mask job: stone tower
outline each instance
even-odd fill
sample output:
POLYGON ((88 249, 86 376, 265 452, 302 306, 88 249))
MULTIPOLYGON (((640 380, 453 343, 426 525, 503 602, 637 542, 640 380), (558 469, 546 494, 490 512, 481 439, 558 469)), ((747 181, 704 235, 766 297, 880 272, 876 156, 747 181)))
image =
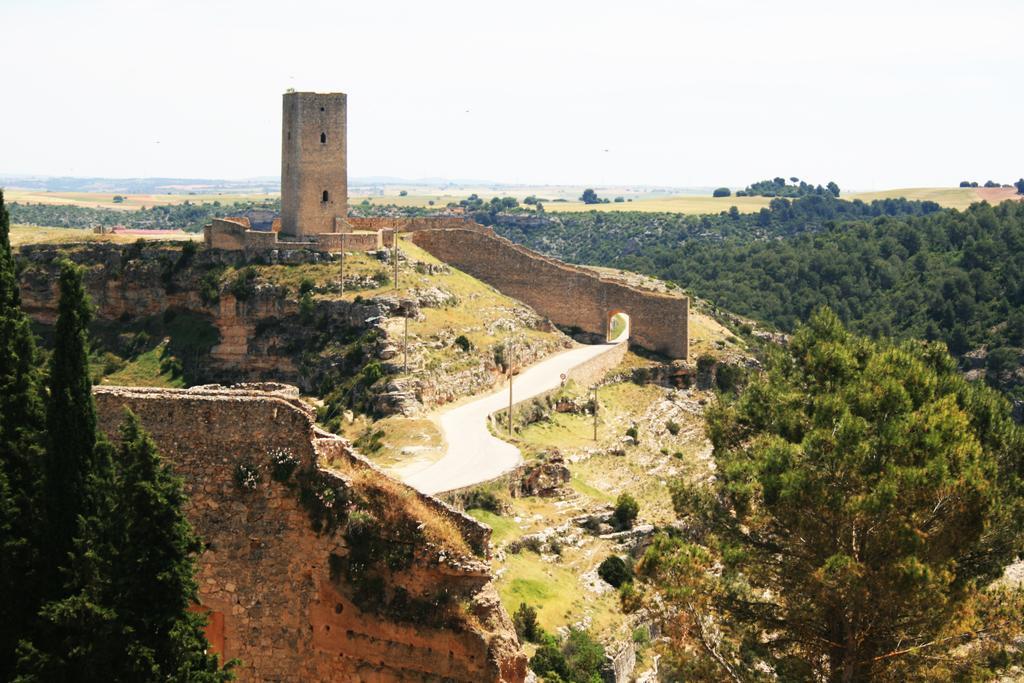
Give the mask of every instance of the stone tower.
POLYGON ((345 219, 347 212, 347 96, 343 93, 288 92, 283 95, 281 193, 281 232, 288 235, 308 236, 335 231, 335 218, 345 219))

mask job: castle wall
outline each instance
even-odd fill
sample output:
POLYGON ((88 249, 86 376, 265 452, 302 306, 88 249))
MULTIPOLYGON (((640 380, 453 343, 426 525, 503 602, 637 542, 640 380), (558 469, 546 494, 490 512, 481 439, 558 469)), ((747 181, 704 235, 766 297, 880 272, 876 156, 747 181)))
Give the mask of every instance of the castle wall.
POLYGON ((607 334, 610 317, 618 311, 630 315, 630 342, 677 359, 688 357, 688 298, 638 289, 617 281, 601 277, 592 271, 572 266, 541 255, 487 231, 450 228, 414 232, 413 241, 436 257, 495 287, 505 294, 521 300, 557 324, 581 329, 586 332, 603 336, 607 334))
POLYGON ((355 230, 377 230, 396 229, 400 232, 412 232, 448 228, 459 228, 483 231, 488 229, 469 218, 449 216, 399 217, 375 216, 377 217, 348 217, 348 221, 355 230))
POLYGON ((589 388, 601 381, 607 374, 611 370, 618 366, 624 358, 628 349, 628 344, 618 344, 606 352, 594 357, 583 363, 574 367, 567 372, 567 380, 573 380, 580 388, 589 388))
POLYGON ((348 233, 325 233, 317 236, 318 244, 316 248, 319 251, 334 253, 342 251, 369 251, 379 249, 383 244, 381 232, 350 232, 348 233))
POLYGON ((246 232, 249 228, 248 221, 244 219, 229 219, 213 218, 211 224, 204 227, 204 237, 207 247, 230 250, 240 250, 246 247, 246 232))
POLYGON ((333 232, 336 218, 347 216, 347 96, 342 93, 289 92, 283 95, 281 192, 282 196, 281 229, 283 233, 299 236, 333 232), (327 200, 322 199, 327 192, 327 200))
MULTIPOLYGON (((430 621, 434 614, 361 611, 358 592, 335 567, 351 552, 341 530, 314 532, 308 502, 303 504, 300 482, 315 481, 318 488, 357 490, 360 473, 385 479, 393 498, 375 502, 369 494, 353 498, 353 505, 365 515, 415 514, 416 509, 429 510, 455 522, 478 543, 489 538, 489 530, 433 499, 428 507, 408 507, 419 495, 385 476, 355 455, 343 440, 314 430, 310 411, 299 402, 295 390, 227 390, 216 386, 174 390, 98 386, 94 390, 100 427, 114 437, 126 406, 136 413, 173 469, 183 478, 189 501, 185 512, 205 543, 197 577, 201 608, 210 614, 212 641, 222 643, 224 657, 242 659, 239 681, 521 681, 525 675, 525 659, 492 585, 487 565, 476 558, 427 546, 417 548, 413 565, 388 574, 376 590, 389 595, 400 589, 411 600, 445 591, 471 607, 476 619, 443 626, 430 621), (284 450, 299 461, 295 473, 281 483, 273 477, 269 457, 284 450), (239 484, 240 464, 259 472, 251 488, 239 484), (328 472, 320 466, 331 459, 337 469, 328 472)), ((427 518, 412 517, 413 525, 427 518)), ((402 538, 382 542, 401 544, 402 538)))

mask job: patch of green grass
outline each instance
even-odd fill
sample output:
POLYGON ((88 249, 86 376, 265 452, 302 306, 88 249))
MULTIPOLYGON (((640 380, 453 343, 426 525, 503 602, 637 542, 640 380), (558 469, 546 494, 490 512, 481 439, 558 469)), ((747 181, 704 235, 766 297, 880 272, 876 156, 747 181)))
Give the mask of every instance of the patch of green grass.
POLYGON ((184 387, 187 383, 181 375, 175 375, 165 361, 168 357, 168 344, 163 342, 152 349, 142 353, 127 363, 124 368, 107 376, 101 380, 103 384, 123 386, 142 386, 176 388, 184 387))
POLYGON ((478 521, 488 525, 493 529, 492 542, 496 544, 500 544, 518 537, 523 533, 511 518, 505 517, 486 510, 478 509, 469 509, 465 512, 478 521))
POLYGON ((498 581, 498 592, 507 611, 512 614, 521 602, 525 602, 537 608, 539 624, 548 631, 554 631, 561 626, 591 617, 594 632, 600 632, 618 619, 618 596, 613 592, 597 595, 586 591, 579 579, 579 574, 589 568, 585 557, 571 558, 557 564, 546 562, 532 552, 525 551, 508 557, 505 564, 505 572, 498 581))
POLYGON ((571 487, 578 493, 600 502, 614 502, 615 496, 604 491, 600 490, 589 484, 578 474, 574 472, 570 482, 571 487))

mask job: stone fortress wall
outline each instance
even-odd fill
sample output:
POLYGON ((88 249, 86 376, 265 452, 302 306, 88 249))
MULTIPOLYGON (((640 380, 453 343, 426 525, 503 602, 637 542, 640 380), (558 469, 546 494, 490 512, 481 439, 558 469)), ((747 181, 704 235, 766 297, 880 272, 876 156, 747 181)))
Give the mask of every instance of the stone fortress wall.
POLYGON ((462 217, 441 216, 406 218, 349 218, 349 226, 366 228, 360 232, 320 234, 315 242, 278 241, 275 234, 248 230, 246 219, 216 219, 206 230, 207 247, 229 250, 244 250, 249 254, 288 248, 326 252, 370 250, 393 245, 395 233, 412 233, 412 241, 438 258, 493 286, 503 293, 524 302, 557 324, 601 336, 607 335, 611 317, 621 311, 630 316, 630 340, 640 346, 677 359, 688 359, 688 321, 689 299, 682 295, 644 290, 589 269, 573 266, 543 255, 496 235, 492 230, 462 217))
POLYGON ((439 259, 495 287, 504 294, 520 300, 559 325, 579 328, 585 332, 602 336, 607 335, 611 317, 621 311, 630 317, 630 342, 673 358, 687 359, 688 355, 688 318, 689 300, 686 296, 642 290, 587 269, 569 265, 518 245, 487 230, 445 228, 417 231, 412 238, 414 242, 439 259))
POLYGON ((291 239, 282 239, 277 231, 252 230, 247 219, 242 217, 213 218, 211 224, 204 226, 204 241, 207 247, 231 251, 244 251, 251 255, 265 253, 272 250, 301 249, 324 253, 338 253, 344 251, 370 251, 392 246, 394 230, 382 228, 374 230, 354 230, 348 225, 340 226, 338 231, 291 239))
MULTIPOLYGON (((488 565, 481 559, 431 547, 419 549, 414 565, 389 575, 379 591, 435 594, 443 589, 471 606, 474 617, 461 629, 421 623, 386 612, 361 612, 352 588, 333 566, 350 552, 344 533, 312 530, 310 513, 294 483, 316 475, 329 486, 346 487, 360 470, 385 477, 338 437, 315 430, 311 411, 298 400, 298 390, 285 384, 233 389, 211 386, 180 390, 97 386, 94 391, 101 429, 114 436, 127 407, 136 413, 173 469, 183 478, 189 501, 186 513, 205 543, 198 574, 200 608, 209 612, 208 636, 214 648, 225 657, 242 659, 239 681, 522 681, 526 673, 526 661, 491 581, 488 565), (299 461, 292 479, 283 484, 269 474, 268 454, 284 450, 299 461), (253 487, 239 485, 239 465, 266 464, 253 487), (325 471, 321 464, 332 459, 342 463, 338 471, 325 471)), ((425 509, 455 524, 469 545, 486 547, 491 530, 434 499, 408 489, 408 498, 423 504, 425 509)), ((403 505, 401 496, 387 505, 403 505)))

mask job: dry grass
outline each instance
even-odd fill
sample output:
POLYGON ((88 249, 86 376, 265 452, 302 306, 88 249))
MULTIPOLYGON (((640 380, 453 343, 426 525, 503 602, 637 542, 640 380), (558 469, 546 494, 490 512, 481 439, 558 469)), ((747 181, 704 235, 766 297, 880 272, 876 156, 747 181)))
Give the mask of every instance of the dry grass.
POLYGON ((422 524, 422 531, 427 541, 439 547, 466 557, 473 557, 472 553, 461 533, 452 522, 443 517, 427 505, 415 490, 383 475, 378 471, 366 467, 350 466, 344 471, 351 481, 355 493, 365 499, 372 501, 386 501, 386 504, 377 505, 370 511, 384 528, 397 528, 403 520, 410 518, 422 524))
POLYGON ((382 431, 384 435, 381 439, 381 448, 373 453, 363 453, 381 467, 387 469, 403 468, 413 464, 419 466, 439 460, 444 455, 444 446, 442 434, 436 424, 429 419, 407 418, 399 416, 393 416, 372 423, 368 428, 372 432, 382 431))
POLYGON ((102 235, 96 234, 90 229, 44 227, 21 225, 11 225, 10 239, 13 247, 17 247, 28 244, 71 244, 87 242, 105 242, 122 244, 135 242, 141 239, 149 241, 183 241, 190 240, 197 241, 202 239, 202 234, 184 234, 178 233, 165 236, 137 235, 102 235))
POLYGON ((982 200, 977 188, 904 188, 870 192, 843 194, 841 198, 849 200, 859 199, 866 202, 883 199, 896 198, 905 198, 909 200, 928 201, 933 201, 945 208, 965 209, 972 204, 982 200))
POLYGON ((728 211, 734 205, 742 213, 752 213, 768 206, 772 199, 765 197, 731 197, 719 198, 697 195, 675 195, 646 198, 638 198, 631 202, 586 205, 578 201, 545 203, 544 207, 546 212, 589 211, 595 210, 604 212, 613 211, 667 212, 689 214, 715 214, 728 211))
POLYGON ((71 192, 55 192, 36 190, 7 189, 4 193, 6 202, 34 203, 52 205, 66 205, 91 208, 104 208, 117 210, 130 211, 161 205, 174 205, 186 203, 203 204, 219 201, 223 204, 251 201, 259 202, 277 197, 278 193, 268 194, 138 194, 71 192), (118 204, 113 201, 115 194, 124 197, 124 201, 118 204))

